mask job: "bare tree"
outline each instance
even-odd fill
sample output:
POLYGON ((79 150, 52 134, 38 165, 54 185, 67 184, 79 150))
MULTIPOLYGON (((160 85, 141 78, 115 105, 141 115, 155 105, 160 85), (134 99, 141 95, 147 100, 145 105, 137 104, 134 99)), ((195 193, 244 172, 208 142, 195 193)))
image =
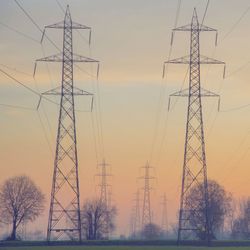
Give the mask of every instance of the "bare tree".
POLYGON ((34 221, 42 212, 44 208, 44 203, 45 199, 44 196, 40 190, 29 177, 25 176, 17 176, 9 179, 4 182, 0 189, 0 210, 1 222, 7 224, 12 224, 12 230, 10 236, 6 239, 11 240, 16 240, 17 238, 16 232, 19 225, 23 222, 34 221))
MULTIPOLYGON (((232 198, 231 194, 226 192, 224 188, 215 181, 213 180, 208 180, 208 194, 209 198, 208 205, 208 210, 209 220, 211 232, 210 238, 215 239, 218 232, 223 228, 225 219, 228 214, 231 210, 231 206, 232 198)), ((194 207, 199 209, 190 214, 190 223, 195 227, 198 225, 203 228, 205 228, 205 219, 204 221, 206 211, 205 209, 205 205, 203 201, 203 188, 201 184, 198 184, 191 189, 187 197, 187 204, 190 204, 190 211, 194 207)), ((205 231, 197 231, 197 235, 195 236, 204 241, 205 237, 205 231)))
POLYGON ((233 238, 240 239, 250 239, 250 196, 249 198, 241 200, 239 204, 240 210, 239 208, 239 213, 238 217, 234 219, 232 229, 232 233, 231 237, 233 238))
POLYGON ((87 240, 91 240, 104 239, 107 234, 112 232, 115 228, 114 224, 114 220, 117 213, 117 211, 115 207, 107 208, 106 205, 96 198, 95 200, 87 200, 84 205, 81 214, 82 229, 83 233, 83 237, 87 239, 87 240))

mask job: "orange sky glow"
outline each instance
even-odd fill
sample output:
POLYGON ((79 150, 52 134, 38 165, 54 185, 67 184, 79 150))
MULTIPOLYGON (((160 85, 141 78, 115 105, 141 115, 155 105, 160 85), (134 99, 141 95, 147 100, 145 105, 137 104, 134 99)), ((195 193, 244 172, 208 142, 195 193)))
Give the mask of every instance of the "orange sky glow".
MULTIPOLYGON (((144 173, 140 169, 148 160, 154 168, 152 174, 157 178, 152 183, 153 220, 160 225, 161 219, 161 198, 166 192, 168 203, 168 212, 169 224, 175 224, 179 202, 187 104, 187 99, 173 99, 170 111, 167 110, 169 94, 180 90, 183 82, 186 88, 189 82, 184 79, 187 66, 170 65, 166 78, 162 80, 162 64, 167 59, 170 46, 171 30, 174 26, 177 2, 172 0, 128 0, 124 1, 110 0, 61 0, 63 6, 70 5, 73 20, 92 27, 93 32, 91 48, 87 42, 87 34, 74 34, 74 48, 77 53, 97 59, 101 61, 99 80, 94 77, 96 68, 87 65, 81 66, 87 74, 75 68, 75 85, 96 95, 93 113, 89 112, 90 106, 90 99, 76 99, 77 127, 81 202, 98 194, 97 164, 104 157, 111 166, 112 201, 118 209, 116 236, 129 233, 129 223, 135 191, 143 185, 138 179, 144 173), (160 119, 157 119, 161 97, 160 119), (101 116, 102 132, 98 133, 101 116), (104 151, 103 153, 101 136, 103 136, 104 151)), ((250 170, 250 125, 249 106, 242 107, 250 103, 250 32, 249 28, 250 12, 248 12, 237 22, 249 5, 249 0, 224 0, 218 1, 212 0, 209 6, 204 24, 219 30, 218 47, 214 47, 214 34, 201 34, 201 54, 226 62, 226 78, 223 80, 223 66, 202 66, 201 85, 221 95, 221 109, 218 113, 216 100, 203 100, 203 106, 208 172, 209 178, 216 180, 237 199, 249 196, 250 170)), ((0 148, 1 170, 0 183, 14 175, 25 174, 31 177, 41 188, 46 195, 46 209, 43 215, 29 227, 46 232, 53 166, 58 116, 58 107, 43 100, 39 111, 35 110, 39 98, 0 73, 0 112, 1 139, 0 148), (1 106, 1 104, 28 107, 28 109, 18 109, 1 106)), ((33 89, 42 92, 59 85, 61 80, 61 65, 38 64, 35 81, 33 76, 34 60, 58 52, 47 40, 40 44, 41 34, 20 10, 13 1, 0 1, 0 69, 4 70, 33 89), (19 31, 38 41, 34 41, 6 27, 6 25, 19 31)), ((41 27, 62 20, 63 14, 56 1, 46 0, 42 1, 22 0, 23 4, 41 27)), ((197 7, 198 17, 202 19, 207 0, 183 0, 177 26, 190 23, 193 8, 197 7)), ((171 58, 176 58, 189 53, 189 33, 175 34, 171 58)), ((48 31, 48 35, 58 46, 62 46, 62 33, 58 31, 48 31)))

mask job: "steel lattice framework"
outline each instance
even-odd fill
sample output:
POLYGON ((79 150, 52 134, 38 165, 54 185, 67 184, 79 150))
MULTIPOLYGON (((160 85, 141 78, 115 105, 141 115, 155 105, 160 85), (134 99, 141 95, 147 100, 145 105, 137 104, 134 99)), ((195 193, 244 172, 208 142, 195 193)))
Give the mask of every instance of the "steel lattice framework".
POLYGON ((134 193, 135 197, 133 200, 132 214, 131 219, 131 228, 132 226, 131 234, 133 238, 137 238, 139 236, 141 229, 141 225, 140 208, 140 193, 139 188, 135 194, 134 193))
MULTIPOLYGON (((190 55, 181 58, 165 61, 164 66, 169 63, 180 64, 189 64, 189 88, 175 93, 169 96, 179 96, 188 97, 188 105, 186 129, 186 133, 184 157, 181 194, 179 216, 178 239, 179 244, 184 239, 193 238, 197 230, 205 234, 205 238, 209 243, 211 230, 210 225, 208 204, 209 202, 208 191, 207 170, 203 122, 202 109, 202 96, 219 98, 219 96, 207 90, 201 89, 200 76, 200 64, 226 64, 223 62, 200 55, 200 32, 207 31, 215 31, 217 36, 217 31, 204 25, 199 23, 196 11, 194 8, 191 24, 174 29, 173 32, 180 31, 187 31, 191 33, 190 42, 190 55), (197 207, 196 204, 191 204, 187 198, 193 187, 198 185, 201 187, 202 199, 202 207, 197 207), (203 223, 192 224, 190 220, 192 215, 202 216, 203 223)), ((173 42, 173 36, 171 40, 173 42)))
POLYGON ((80 197, 78 171, 77 141, 76 132, 76 123, 74 97, 76 95, 92 95, 92 94, 74 87, 73 80, 73 66, 74 62, 96 63, 100 66, 98 61, 87 57, 79 56, 73 53, 72 29, 92 30, 89 27, 72 22, 69 6, 67 6, 64 21, 44 27, 48 28, 63 29, 63 52, 59 54, 39 59, 36 62, 42 61, 47 62, 62 62, 62 86, 43 93, 43 95, 61 95, 56 147, 51 196, 47 234, 47 240, 69 239, 81 241, 81 227, 80 204, 80 197))
POLYGON ((101 172, 96 176, 99 176, 101 179, 99 186, 100 190, 100 201, 105 204, 106 208, 107 207, 109 206, 108 197, 108 188, 109 186, 107 178, 111 176, 111 175, 107 173, 107 167, 109 166, 104 159, 103 159, 102 163, 97 166, 101 167, 101 172))
POLYGON ((161 202, 162 208, 162 215, 161 228, 166 235, 168 231, 168 220, 167 215, 168 217, 167 212, 167 199, 166 194, 164 194, 162 204, 161 202))
POLYGON ((102 202, 106 208, 107 211, 106 214, 104 222, 105 224, 105 232, 104 236, 107 240, 109 237, 109 233, 110 235, 109 229, 109 225, 111 224, 110 220, 109 209, 111 208, 110 205, 111 205, 109 200, 110 200, 111 197, 109 197, 108 198, 110 185, 108 183, 108 177, 111 177, 112 175, 108 173, 107 167, 110 166, 110 165, 106 163, 105 159, 103 159, 102 163, 97 165, 101 168, 101 170, 99 174, 96 175, 101 178, 99 186, 100 190, 100 197, 99 195, 100 202, 102 202))
POLYGON ((140 178, 144 180, 144 184, 143 191, 144 191, 143 196, 142 215, 142 228, 143 228, 147 225, 152 223, 151 203, 151 192, 152 188, 151 185, 150 180, 154 179, 154 177, 150 176, 150 169, 153 168, 149 165, 148 161, 144 167, 142 167, 145 171, 145 173, 143 177, 140 178))
POLYGON ((141 225, 140 210, 140 193, 138 189, 135 195, 136 196, 135 199, 135 211, 134 226, 135 236, 138 235, 141 229, 141 225))

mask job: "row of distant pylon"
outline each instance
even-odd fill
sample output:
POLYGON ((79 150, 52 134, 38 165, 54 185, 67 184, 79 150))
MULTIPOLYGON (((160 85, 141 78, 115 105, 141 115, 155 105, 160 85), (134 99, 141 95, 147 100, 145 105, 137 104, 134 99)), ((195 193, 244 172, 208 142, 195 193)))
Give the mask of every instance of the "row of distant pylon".
MULTIPOLYGON (((136 193, 134 194, 133 205, 131 213, 130 232, 131 237, 137 238, 136 237, 140 238, 143 230, 148 225, 155 224, 155 222, 153 210, 151 206, 151 195, 150 195, 152 188, 153 190, 152 185, 147 181, 154 178, 154 177, 147 176, 148 172, 148 171, 145 170, 145 176, 141 177, 144 181, 144 186, 142 189, 138 189, 136 193), (143 196, 141 199, 141 194, 140 190, 143 190, 143 196), (146 186, 146 191, 145 189, 146 186)), ((167 197, 165 193, 162 197, 161 204, 162 209, 161 210, 161 222, 159 223, 162 231, 166 236, 168 232, 168 228, 167 197)))

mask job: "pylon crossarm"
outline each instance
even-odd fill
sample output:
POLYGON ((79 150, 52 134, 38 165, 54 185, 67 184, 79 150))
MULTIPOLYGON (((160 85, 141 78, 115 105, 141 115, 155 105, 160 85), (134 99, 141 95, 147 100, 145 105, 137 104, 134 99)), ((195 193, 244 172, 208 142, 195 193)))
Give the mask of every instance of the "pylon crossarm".
MULTIPOLYGON (((64 25, 64 21, 63 21, 50 25, 45 26, 45 30, 47 28, 64 29, 65 23, 64 25)), ((74 29, 86 29, 90 30, 92 28, 85 25, 80 24, 72 21, 72 25, 71 28, 74 29)))
MULTIPOLYGON (((89 95, 93 96, 93 94, 89 92, 82 90, 76 87, 73 87, 73 93, 64 93, 64 95, 89 95)), ((57 87, 53 89, 42 93, 42 95, 61 95, 61 86, 60 86, 58 87, 57 87)))
MULTIPOLYGON (((184 64, 197 63, 195 62, 190 61, 190 55, 186 55, 188 56, 184 56, 179 58, 169 60, 164 62, 164 66, 166 64, 184 64)), ((200 58, 199 64, 221 64, 225 65, 225 62, 214 59, 204 56, 201 55, 200 58)))
POLYGON ((188 25, 185 25, 175 28, 172 30, 173 32, 178 31, 190 31, 191 29, 191 24, 186 24, 188 25))
MULTIPOLYGON (((72 23, 72 27, 70 28, 75 29, 89 30, 89 37, 88 42, 90 46, 91 40, 91 36, 92 32, 91 27, 90 27, 80 24, 73 22, 72 23)), ((65 29, 64 28, 64 22, 60 22, 52 25, 45 26, 44 30, 43 31, 40 43, 43 43, 44 35, 45 37, 46 28, 65 29)))
MULTIPOLYGON (((203 88, 200 88, 200 94, 198 91, 197 94, 192 94, 192 96, 209 97, 213 97, 218 98, 218 112, 220 109, 220 95, 217 94, 211 91, 207 90, 203 88)), ((173 97, 189 97, 189 88, 186 88, 186 89, 175 92, 173 94, 169 95, 168 107, 168 111, 170 110, 171 106, 171 101, 173 97)))
POLYGON ((217 34, 218 30, 204 25, 202 24, 200 24, 199 27, 199 31, 204 32, 205 31, 216 32, 217 34))
POLYGON ((211 58, 210 58, 206 56, 200 55, 200 64, 221 64, 225 65, 225 62, 221 61, 211 58))
MULTIPOLYGON (((175 32, 178 31, 192 31, 193 29, 192 25, 191 24, 187 24, 189 25, 186 25, 176 28, 172 30, 171 41, 171 46, 173 45, 174 37, 175 32)), ((215 43, 215 45, 217 45, 218 35, 218 31, 216 29, 212 28, 209 27, 202 24, 200 24, 196 30, 196 31, 201 32, 208 31, 212 32, 210 31, 216 32, 215 43)))
POLYGON ((189 64, 190 62, 190 57, 189 55, 187 56, 181 57, 176 59, 172 59, 164 62, 164 66, 165 68, 165 64, 189 64))
MULTIPOLYGON (((69 58, 68 60, 65 60, 64 56, 63 58, 63 53, 59 53, 57 54, 42 58, 36 60, 36 64, 38 62, 65 62, 69 61, 78 62, 95 63, 99 63, 99 61, 91 58, 75 54, 73 54, 73 60, 69 58)), ((34 71, 35 73, 35 70, 34 71)))
MULTIPOLYGON (((200 94, 199 92, 192 94, 192 96, 196 96, 209 97, 219 97, 219 95, 203 88, 200 88, 200 94)), ((188 88, 183 90, 182 90, 174 93, 169 96, 172 97, 174 96, 177 97, 177 96, 182 97, 189 97, 189 90, 188 88)))
MULTIPOLYGON (((63 55, 62 53, 58 53, 58 54, 53 55, 42 58, 36 60, 35 64, 38 62, 62 62, 63 60, 63 55)), ((35 70, 34 71, 35 73, 35 70)))
MULTIPOLYGON (((173 29, 173 32, 178 31, 189 31, 189 32, 193 30, 193 28, 191 24, 187 24, 189 25, 184 25, 173 29)), ((212 28, 204 25, 203 24, 199 24, 199 25, 196 30, 197 31, 201 32, 206 31, 212 31, 217 32, 217 29, 212 28)))
POLYGON ((100 62, 97 60, 87 57, 75 54, 73 54, 73 59, 64 60, 66 59, 63 57, 63 53, 59 53, 57 54, 42 58, 36 60, 34 65, 33 78, 35 78, 37 66, 38 61, 39 62, 63 62, 72 63, 70 62, 77 63, 97 63, 96 79, 97 78, 98 80, 99 74, 100 62))
MULTIPOLYGON (((61 86, 57 87, 53 89, 42 93, 40 96, 37 107, 36 109, 38 110, 41 104, 41 103, 43 96, 50 95, 57 95, 61 96, 61 87, 59 87, 61 86)), ((93 109, 93 100, 94 94, 91 93, 80 89, 76 87, 73 87, 73 95, 76 96, 92 96, 91 107, 91 112, 93 109)), ((72 95, 72 93, 64 93, 64 95, 72 95)))
POLYGON ((73 54, 73 62, 80 62, 95 63, 99 63, 99 61, 91 58, 75 54, 73 54))

